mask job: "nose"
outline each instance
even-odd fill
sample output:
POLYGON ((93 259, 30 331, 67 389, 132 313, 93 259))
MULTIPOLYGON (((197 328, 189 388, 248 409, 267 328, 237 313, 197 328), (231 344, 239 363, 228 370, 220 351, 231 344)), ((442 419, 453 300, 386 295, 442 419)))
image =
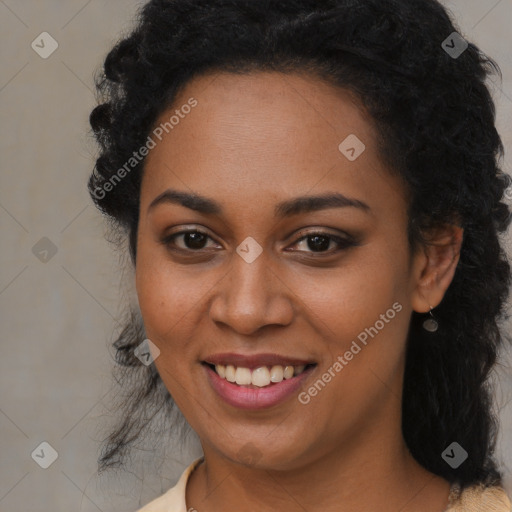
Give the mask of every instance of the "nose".
POLYGON ((255 261, 248 263, 237 254, 233 255, 230 270, 216 287, 215 294, 210 307, 210 317, 214 322, 224 324, 228 326, 239 334, 250 335, 269 325, 285 326, 291 323, 293 316, 293 294, 282 277, 278 276, 277 271, 271 264, 264 251, 255 261))

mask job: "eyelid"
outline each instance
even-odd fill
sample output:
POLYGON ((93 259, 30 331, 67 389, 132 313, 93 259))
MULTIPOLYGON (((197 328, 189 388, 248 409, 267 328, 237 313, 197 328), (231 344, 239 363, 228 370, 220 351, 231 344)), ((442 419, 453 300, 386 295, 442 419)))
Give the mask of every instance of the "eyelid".
POLYGON ((306 236, 320 235, 324 236, 328 236, 334 238, 344 238, 348 240, 355 240, 355 237, 344 231, 338 230, 336 234, 328 230, 330 228, 321 227, 317 227, 313 226, 313 227, 304 228, 300 230, 294 234, 294 238, 298 236, 301 237, 300 240, 306 236))

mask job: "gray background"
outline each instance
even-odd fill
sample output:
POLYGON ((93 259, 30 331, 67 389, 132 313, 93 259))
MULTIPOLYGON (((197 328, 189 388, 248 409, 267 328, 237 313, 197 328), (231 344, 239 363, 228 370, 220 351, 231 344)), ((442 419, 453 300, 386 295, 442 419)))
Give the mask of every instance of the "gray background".
MULTIPOLYGON (((104 237, 104 224, 87 195, 86 180, 92 168, 96 149, 89 130, 88 115, 94 105, 93 76, 111 46, 123 32, 128 31, 139 3, 132 0, 0 0, 0 110, 2 118, 0 142, 1 161, 0 210, 2 245, 0 264, 1 351, 0 364, 0 511, 131 511, 170 487, 186 465, 201 452, 196 438, 186 445, 172 443, 158 473, 147 464, 153 456, 143 451, 130 472, 104 476, 96 475, 97 448, 109 422, 111 344, 116 328, 116 321, 133 291, 131 273, 123 268, 104 237), (31 48, 31 43, 45 30, 58 42, 58 49, 45 60, 31 48), (48 469, 40 468, 30 455, 45 440, 58 452, 58 457, 48 469), (38 243, 51 252, 45 255, 32 249, 38 243)), ((512 65, 512 0, 460 0, 445 2, 459 21, 462 34, 495 59, 503 70, 503 82, 492 86, 498 110, 498 126, 507 150, 512 150, 512 65)), ((512 378, 510 354, 504 354, 495 374, 501 429, 498 453, 506 474, 506 489, 512 495, 512 378)), ((510 174, 510 156, 503 163, 510 174)))

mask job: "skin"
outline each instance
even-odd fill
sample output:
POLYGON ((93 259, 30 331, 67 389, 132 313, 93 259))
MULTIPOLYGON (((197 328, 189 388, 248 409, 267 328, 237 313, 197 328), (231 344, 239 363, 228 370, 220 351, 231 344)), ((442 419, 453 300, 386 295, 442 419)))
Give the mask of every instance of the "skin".
POLYGON ((386 168, 377 150, 375 126, 353 94, 308 75, 255 72, 243 75, 219 73, 200 76, 189 82, 155 126, 167 119, 193 96, 199 103, 148 155, 141 187, 136 272, 136 288, 147 334, 161 351, 155 363, 165 385, 201 441, 206 460, 191 474, 186 491, 187 506, 202 512, 234 510, 347 512, 360 510, 442 512, 447 506, 449 483, 422 468, 407 450, 401 432, 401 395, 406 337, 412 311, 427 312, 439 304, 454 275, 462 240, 462 228, 448 224, 432 232, 433 243, 412 253, 407 240, 407 192, 403 183, 386 168), (201 362, 209 355, 222 352, 250 354, 272 352, 317 362, 317 366, 301 390, 309 388, 367 327, 372 326, 397 301, 403 309, 305 406, 293 395, 279 406, 257 411, 242 411, 223 402, 209 385, 201 362), (279 202, 299 196, 337 192, 368 204, 369 211, 353 207, 331 208, 280 218, 274 217, 274 207, 279 202), (204 195, 221 203, 223 214, 204 214, 168 201, 148 209, 154 199, 169 188, 204 195), (303 232, 355 237, 356 245, 344 247, 332 241, 317 253, 303 232), (355 161, 349 161, 337 147, 349 134, 356 134, 367 148, 355 161), (166 246, 161 239, 187 229, 205 231, 208 236, 199 250, 180 235, 166 246), (250 235, 264 250, 256 260, 248 264, 235 250, 250 235), (254 455, 251 462, 241 456, 248 451, 254 455))

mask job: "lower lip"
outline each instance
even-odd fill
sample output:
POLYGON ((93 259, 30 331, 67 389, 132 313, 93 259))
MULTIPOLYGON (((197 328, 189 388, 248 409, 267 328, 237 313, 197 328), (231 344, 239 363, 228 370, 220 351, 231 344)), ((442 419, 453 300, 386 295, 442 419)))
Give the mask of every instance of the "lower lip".
POLYGON ((222 399, 230 405, 241 409, 252 410, 257 410, 272 407, 284 401, 298 390, 304 380, 308 378, 315 366, 309 367, 299 375, 265 387, 259 388, 250 388, 234 384, 222 378, 213 370, 208 365, 203 364, 209 381, 213 388, 222 399))

